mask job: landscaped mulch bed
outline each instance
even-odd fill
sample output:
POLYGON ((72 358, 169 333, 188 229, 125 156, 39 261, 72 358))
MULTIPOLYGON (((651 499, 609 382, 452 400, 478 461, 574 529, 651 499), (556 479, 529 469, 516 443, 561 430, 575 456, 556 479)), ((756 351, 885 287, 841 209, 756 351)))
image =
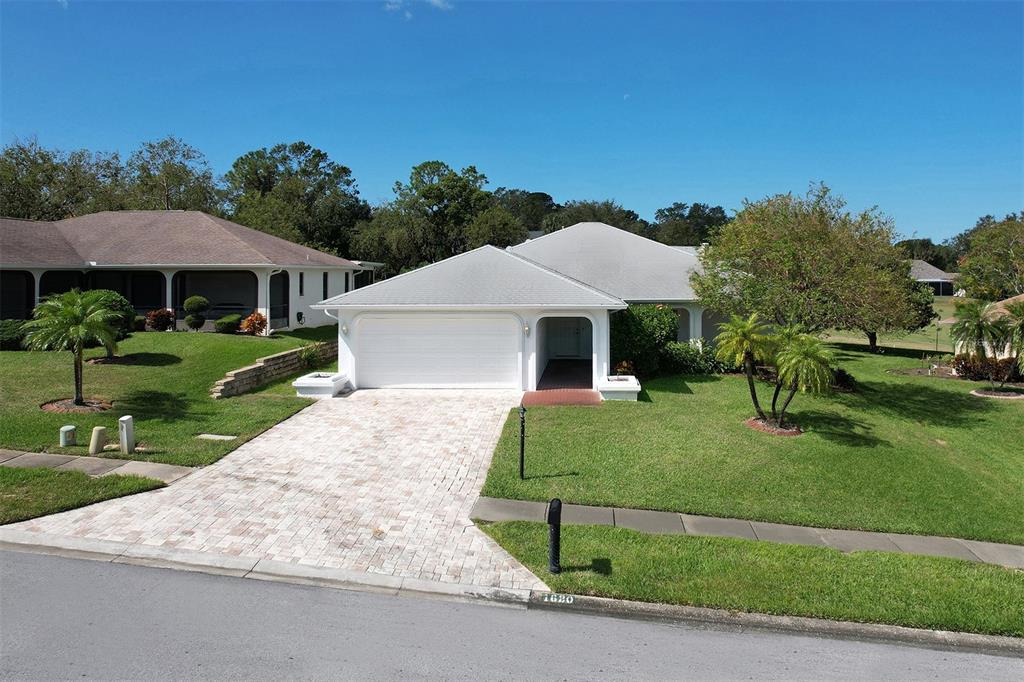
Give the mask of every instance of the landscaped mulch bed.
POLYGON ((100 399, 93 398, 85 399, 85 405, 76 405, 73 399, 69 398, 49 402, 41 405, 40 408, 44 411, 56 413, 93 413, 102 412, 111 409, 112 405, 110 402, 100 399))
POLYGON ((803 433, 799 427, 795 426, 787 428, 781 428, 763 421, 757 418, 750 418, 744 422, 749 428, 774 435, 787 436, 797 436, 803 433))
POLYGON ((1024 400, 1024 392, 1020 392, 1011 390, 1000 390, 976 389, 971 391, 971 395, 989 398, 1009 400, 1024 400))

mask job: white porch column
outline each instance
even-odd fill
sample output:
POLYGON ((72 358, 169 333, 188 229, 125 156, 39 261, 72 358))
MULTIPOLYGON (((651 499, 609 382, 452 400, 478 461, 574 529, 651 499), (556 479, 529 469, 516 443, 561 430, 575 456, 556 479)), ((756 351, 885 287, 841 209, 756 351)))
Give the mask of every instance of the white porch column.
POLYGON ((267 322, 266 335, 270 335, 270 302, 270 275, 268 271, 254 271, 257 278, 257 306, 256 310, 266 318, 267 322))
POLYGON ((30 270, 33 277, 34 287, 33 309, 40 303, 40 295, 41 287, 40 289, 41 278, 44 272, 43 270, 30 270))
POLYGON ((174 311, 173 296, 173 279, 176 271, 172 270, 160 270, 165 279, 165 307, 169 310, 174 311))
POLYGON ((689 339, 691 344, 701 343, 703 339, 702 323, 703 309, 697 306, 686 306, 689 313, 689 339))

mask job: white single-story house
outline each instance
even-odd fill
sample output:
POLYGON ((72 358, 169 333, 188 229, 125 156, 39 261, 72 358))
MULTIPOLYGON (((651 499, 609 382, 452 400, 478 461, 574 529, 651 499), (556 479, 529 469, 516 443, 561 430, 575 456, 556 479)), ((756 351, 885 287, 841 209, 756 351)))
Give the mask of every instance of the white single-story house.
POLYGON ((958 290, 956 286, 957 273, 948 273, 923 260, 913 259, 911 263, 911 276, 914 280, 930 285, 935 296, 962 296, 963 292, 958 290))
POLYGON ((0 218, 0 319, 28 319, 41 297, 73 289, 111 289, 125 296, 140 314, 163 307, 174 311, 179 321, 184 319, 183 300, 193 295, 202 295, 212 303, 206 315, 209 323, 225 314, 261 312, 268 320, 270 330, 320 325, 328 321, 312 304, 372 282, 374 264, 358 263, 328 254, 199 211, 107 211, 52 222, 0 218))
POLYGON ((610 373, 610 313, 626 308, 628 302, 665 303, 680 312, 680 339, 699 339, 707 331, 705 312, 697 305, 688 277, 700 265, 695 255, 600 223, 581 223, 504 250, 488 245, 315 304, 339 321, 339 372, 345 373, 354 388, 400 387, 415 388, 511 388, 528 391, 543 387, 557 387, 564 376, 575 387, 596 388, 610 373))

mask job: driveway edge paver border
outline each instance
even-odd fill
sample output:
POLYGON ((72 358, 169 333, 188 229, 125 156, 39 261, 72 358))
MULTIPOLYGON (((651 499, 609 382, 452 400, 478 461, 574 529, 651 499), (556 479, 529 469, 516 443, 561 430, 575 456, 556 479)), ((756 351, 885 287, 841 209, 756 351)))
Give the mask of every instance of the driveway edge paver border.
POLYGON ((107 541, 47 535, 0 527, 0 549, 81 559, 192 571, 243 578, 361 591, 459 601, 485 602, 491 605, 534 610, 543 610, 667 623, 685 623, 740 631, 751 630, 782 632, 811 636, 897 643, 935 649, 964 651, 1024 658, 1024 639, 1010 637, 920 629, 899 626, 731 611, 720 609, 640 602, 533 590, 500 588, 437 582, 341 569, 322 568, 263 559, 229 556, 107 541))

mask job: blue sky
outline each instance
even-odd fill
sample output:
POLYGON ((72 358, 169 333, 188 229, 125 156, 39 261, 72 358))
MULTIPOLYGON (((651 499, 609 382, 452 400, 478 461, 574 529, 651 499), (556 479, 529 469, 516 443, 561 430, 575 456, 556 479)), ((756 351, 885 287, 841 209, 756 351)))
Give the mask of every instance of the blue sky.
POLYGON ((515 3, 402 0, 355 3, 90 3, 71 1, 0 4, 2 140, 35 135, 46 146, 131 151, 139 142, 174 133, 204 151, 219 175, 243 152, 282 141, 305 140, 352 168, 363 196, 373 203, 391 197, 391 186, 421 160, 440 159, 458 167, 473 163, 497 185, 547 191, 560 201, 575 198, 613 198, 646 217, 675 201, 701 201, 738 209, 742 200, 784 191, 804 191, 811 180, 825 180, 856 209, 878 204, 904 233, 943 239, 973 224, 978 215, 1020 210, 1024 203, 1024 3, 515 3))

